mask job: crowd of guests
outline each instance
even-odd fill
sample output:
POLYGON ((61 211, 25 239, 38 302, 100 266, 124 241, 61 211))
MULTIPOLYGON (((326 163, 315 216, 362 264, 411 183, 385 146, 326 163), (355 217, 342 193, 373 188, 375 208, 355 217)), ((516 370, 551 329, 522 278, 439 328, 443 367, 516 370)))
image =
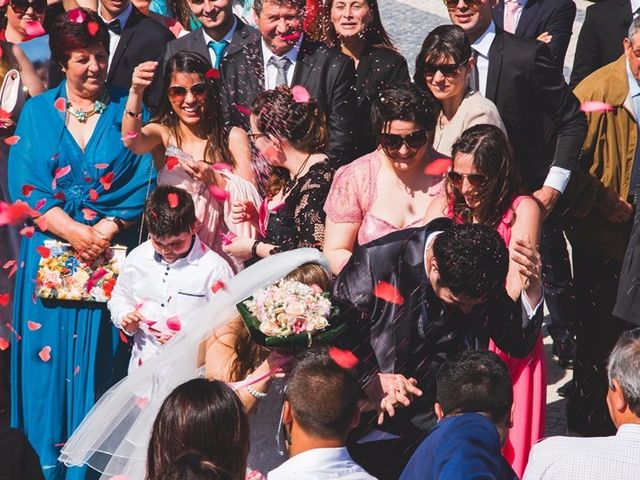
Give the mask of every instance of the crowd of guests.
POLYGON ((7 478, 76 479, 119 476, 138 479, 347 478, 351 479, 504 478, 634 478, 639 464, 633 453, 639 435, 640 307, 640 216, 636 209, 640 186, 637 114, 640 110, 640 20, 635 0, 602 0, 587 9, 568 84, 562 71, 577 9, 572 0, 443 0, 451 21, 428 32, 416 59, 403 58, 385 29, 377 0, 65 0, 48 5, 44 0, 10 0, 2 6, 0 49, 0 157, 0 265, 0 301, 3 390, 10 391, 11 428, 0 432, 7 478), (280 281, 324 292, 343 331, 327 345, 282 349, 271 347, 249 330, 238 304, 280 281), (66 243, 77 258, 66 262, 64 277, 104 257, 116 245, 128 248, 119 276, 103 302, 45 298, 37 292, 52 240, 66 243), (547 325, 559 364, 573 369, 573 380, 564 387, 569 431, 595 439, 544 438, 547 379, 542 337, 543 303, 549 310, 547 325), (411 79, 407 60, 416 65, 411 79))

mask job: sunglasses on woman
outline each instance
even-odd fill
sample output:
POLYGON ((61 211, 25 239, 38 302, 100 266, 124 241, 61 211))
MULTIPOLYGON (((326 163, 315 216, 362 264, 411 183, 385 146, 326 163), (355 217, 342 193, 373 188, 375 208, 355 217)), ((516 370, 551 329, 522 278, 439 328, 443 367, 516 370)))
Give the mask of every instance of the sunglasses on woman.
MULTIPOLYGON (((481 4, 483 0, 464 0, 464 2, 470 9, 477 10, 481 4)), ((446 6, 449 11, 455 11, 460 0, 443 0, 443 2, 446 6)))
POLYGON ((454 171, 448 171, 448 177, 450 181, 453 185, 457 187, 461 187, 463 182, 464 178, 466 178, 470 185, 474 187, 478 187, 479 186, 486 181, 486 176, 481 174, 464 174, 454 171))
POLYGON ((450 78, 454 77, 457 73, 460 67, 466 64, 468 62, 466 61, 460 63, 446 64, 442 64, 426 63, 424 66, 424 75, 428 77, 433 77, 439 70, 445 77, 450 78))
POLYGON ((169 87, 167 92, 168 96, 171 101, 183 101, 189 91, 197 101, 203 101, 207 94, 207 88, 205 82, 200 83, 196 83, 192 85, 188 88, 180 85, 174 85, 169 87))
POLYGON ((46 10, 47 4, 45 1, 37 1, 29 2, 26 0, 13 0, 9 3, 15 13, 19 15, 23 15, 29 8, 33 8, 34 12, 37 14, 44 14, 46 10))
POLYGON ((399 150, 404 143, 409 149, 417 149, 423 146, 427 141, 427 132, 424 130, 419 130, 407 135, 402 135, 387 133, 380 134, 380 142, 383 148, 389 150, 399 150))

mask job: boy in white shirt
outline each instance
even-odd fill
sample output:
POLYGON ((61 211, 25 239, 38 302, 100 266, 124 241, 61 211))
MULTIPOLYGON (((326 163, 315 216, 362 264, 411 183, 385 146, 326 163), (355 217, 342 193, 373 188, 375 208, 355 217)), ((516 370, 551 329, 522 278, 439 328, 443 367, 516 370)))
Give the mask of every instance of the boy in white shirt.
POLYGON ((194 205, 191 197, 186 191, 176 187, 161 185, 156 188, 148 198, 145 210, 145 216, 151 238, 137 247, 126 258, 108 304, 113 323, 128 335, 135 337, 129 368, 130 373, 158 352, 160 346, 182 329, 184 314, 207 303, 217 290, 219 286, 233 275, 232 271, 227 262, 201 242, 195 232, 196 219, 194 205))

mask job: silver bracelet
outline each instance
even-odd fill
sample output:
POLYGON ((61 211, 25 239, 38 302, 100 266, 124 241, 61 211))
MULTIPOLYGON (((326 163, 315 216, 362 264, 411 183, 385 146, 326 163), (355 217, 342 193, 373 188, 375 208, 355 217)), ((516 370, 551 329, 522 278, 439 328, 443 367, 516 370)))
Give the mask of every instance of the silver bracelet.
POLYGON ((267 397, 267 393, 260 392, 255 389, 252 385, 248 385, 247 384, 246 389, 250 395, 254 397, 257 400, 261 400, 267 397))

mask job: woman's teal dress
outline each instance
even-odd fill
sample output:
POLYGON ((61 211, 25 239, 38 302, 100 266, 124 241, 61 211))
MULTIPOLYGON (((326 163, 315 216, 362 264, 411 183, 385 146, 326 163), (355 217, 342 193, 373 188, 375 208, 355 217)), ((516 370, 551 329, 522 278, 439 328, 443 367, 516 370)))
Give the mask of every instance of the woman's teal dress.
MULTIPOLYGON (((19 256, 12 322, 15 333, 11 348, 11 424, 25 432, 39 455, 46 478, 50 480, 84 478, 85 470, 80 468, 66 468, 56 460, 61 447, 104 391, 126 374, 127 352, 110 320, 105 303, 43 301, 35 296, 35 280, 40 256, 36 250, 45 240, 58 238, 47 232, 36 231, 32 238, 23 238, 19 256), (50 361, 43 361, 38 354, 46 346, 50 347, 50 361), (29 320, 42 326, 38 329, 28 329, 29 320)), ((86 224, 94 224, 106 215, 134 222, 141 218, 147 190, 156 186, 151 155, 135 155, 125 148, 121 140, 121 124, 126 102, 126 92, 109 88, 110 98, 106 110, 101 115, 84 152, 65 127, 65 115, 53 106, 58 97, 66 98, 65 81, 60 86, 31 99, 26 103, 15 132, 21 138, 11 149, 9 156, 9 188, 12 201, 23 200, 43 213, 54 207, 60 207, 75 221, 86 224), (57 180, 55 188, 52 182, 56 169, 71 165, 71 171, 57 180), (110 189, 106 190, 99 179, 111 171, 115 175, 110 189), (82 208, 90 208, 98 213, 93 221, 84 220, 82 208), (98 192, 98 198, 92 202, 89 193, 90 188, 98 192), (24 185, 32 185, 34 190, 25 197, 24 185)), ((131 248, 137 244, 139 224, 137 223, 113 241, 131 248)))

